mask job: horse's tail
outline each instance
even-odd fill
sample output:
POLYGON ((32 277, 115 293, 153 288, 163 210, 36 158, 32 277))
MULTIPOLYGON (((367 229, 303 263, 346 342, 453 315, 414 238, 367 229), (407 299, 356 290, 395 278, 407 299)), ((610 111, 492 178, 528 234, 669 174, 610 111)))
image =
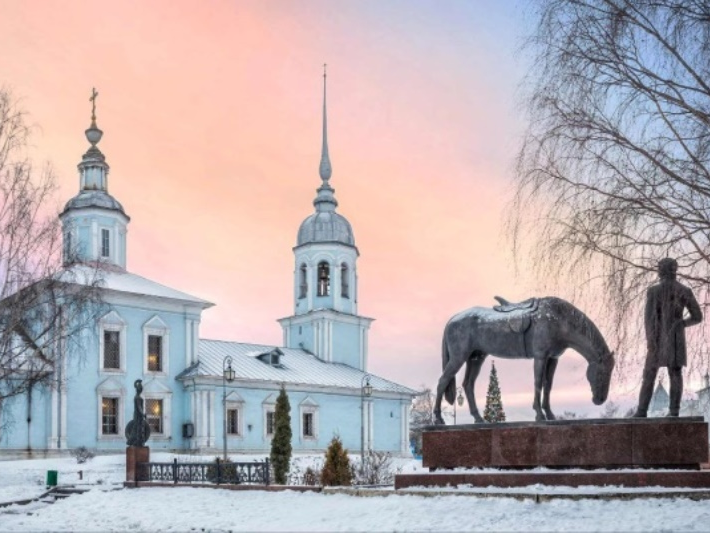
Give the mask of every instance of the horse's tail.
MULTIPOLYGON (((455 375, 449 382, 446 387, 444 395, 446 400, 449 404, 453 404, 455 400, 456 390, 456 386, 455 375)), ((450 358, 449 353, 446 337, 446 328, 444 334, 442 341, 442 370, 446 368, 450 358)))

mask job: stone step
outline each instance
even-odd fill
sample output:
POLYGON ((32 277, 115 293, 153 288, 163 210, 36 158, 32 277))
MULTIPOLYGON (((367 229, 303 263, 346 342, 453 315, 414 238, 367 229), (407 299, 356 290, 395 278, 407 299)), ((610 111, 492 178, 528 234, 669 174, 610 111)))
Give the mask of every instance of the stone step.
POLYGON ((527 487, 535 485, 573 487, 591 486, 622 487, 630 488, 657 487, 699 489, 710 488, 710 471, 690 471, 684 470, 670 471, 626 470, 612 471, 603 471, 576 472, 562 471, 558 472, 522 471, 477 472, 443 472, 415 474, 399 474, 395 476, 395 490, 413 487, 455 487, 459 486, 512 488, 517 487, 527 487))

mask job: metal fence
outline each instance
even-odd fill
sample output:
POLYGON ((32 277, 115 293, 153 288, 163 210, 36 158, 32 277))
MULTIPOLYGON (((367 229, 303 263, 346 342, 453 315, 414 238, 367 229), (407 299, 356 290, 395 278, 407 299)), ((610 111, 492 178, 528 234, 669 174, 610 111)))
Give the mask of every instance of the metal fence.
POLYGON ((143 481, 181 484, 247 484, 270 485, 270 464, 268 459, 261 462, 225 462, 219 459, 214 462, 206 463, 179 463, 177 458, 171 463, 160 463, 156 462, 140 463, 138 467, 138 480, 143 481))

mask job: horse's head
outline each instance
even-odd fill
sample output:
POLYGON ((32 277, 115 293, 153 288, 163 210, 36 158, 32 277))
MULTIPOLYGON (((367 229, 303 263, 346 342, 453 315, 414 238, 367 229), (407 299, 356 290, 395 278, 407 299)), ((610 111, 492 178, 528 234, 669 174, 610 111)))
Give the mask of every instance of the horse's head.
POLYGON ((615 364, 614 357, 614 352, 607 352, 597 360, 589 363, 586 374, 588 380, 593 394, 592 400, 595 405, 600 405, 604 403, 608 396, 612 372, 615 364))

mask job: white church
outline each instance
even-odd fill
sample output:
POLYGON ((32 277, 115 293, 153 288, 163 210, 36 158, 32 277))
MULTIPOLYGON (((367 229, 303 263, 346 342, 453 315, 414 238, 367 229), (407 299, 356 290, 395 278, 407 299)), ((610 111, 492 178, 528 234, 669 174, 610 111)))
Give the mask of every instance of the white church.
POLYGON ((322 452, 336 434, 351 453, 365 449, 408 455, 409 410, 416 391, 368 372, 368 332, 373 319, 358 314, 358 250, 350 222, 336 211, 338 205, 330 181, 332 173, 328 150, 324 75, 323 130, 320 182, 314 202, 315 211, 300 224, 294 249, 293 315, 278 320, 283 330, 283 347, 201 339, 199 332, 203 312, 215 304, 127 271, 127 230, 130 219, 122 204, 108 192, 109 165, 98 146, 102 136, 94 115, 85 135, 90 145, 79 164, 80 192, 68 201, 60 216, 63 232, 66 270, 79 277, 97 263, 101 263, 101 293, 107 309, 99 321, 82 333, 82 338, 57 355, 52 385, 5 402, 0 413, 0 453, 43 454, 83 447, 105 452, 122 450, 127 446, 123 428, 133 415, 134 381, 142 380, 145 411, 152 432, 147 445, 156 450, 220 452, 225 443, 230 452, 268 452, 273 433, 275 401, 282 384, 290 397, 294 452, 322 452))

